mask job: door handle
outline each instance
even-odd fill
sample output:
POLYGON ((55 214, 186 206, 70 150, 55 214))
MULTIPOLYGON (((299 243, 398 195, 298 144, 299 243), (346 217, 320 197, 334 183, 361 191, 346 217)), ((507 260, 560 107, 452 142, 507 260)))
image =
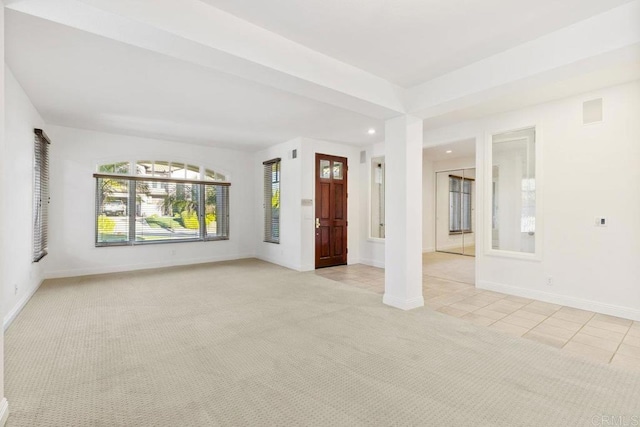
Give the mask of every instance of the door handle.
POLYGON ((315 221, 315 227, 316 229, 320 228, 320 222, 319 218, 316 218, 315 221))

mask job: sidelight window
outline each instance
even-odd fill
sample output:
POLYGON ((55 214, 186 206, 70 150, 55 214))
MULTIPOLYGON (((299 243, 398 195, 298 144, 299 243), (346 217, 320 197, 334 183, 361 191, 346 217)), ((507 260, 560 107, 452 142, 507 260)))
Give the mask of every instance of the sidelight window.
POLYGON ((263 162, 264 182, 263 190, 264 194, 264 241, 271 243, 280 243, 280 201, 281 159, 277 158, 263 162))

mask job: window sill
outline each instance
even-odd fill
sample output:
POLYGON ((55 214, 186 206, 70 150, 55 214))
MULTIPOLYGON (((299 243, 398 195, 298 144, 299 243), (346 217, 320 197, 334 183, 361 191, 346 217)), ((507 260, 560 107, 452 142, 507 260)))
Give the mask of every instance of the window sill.
POLYGON ((372 243, 383 244, 385 243, 385 238, 382 238, 368 237, 367 240, 368 241, 372 243))
POLYGON ((201 238, 195 239, 188 239, 156 241, 144 241, 128 242, 130 241, 123 242, 101 243, 95 243, 95 247, 99 248, 106 247, 138 246, 157 245, 177 243, 208 242, 226 240, 230 239, 227 237, 210 237, 205 239, 201 238))

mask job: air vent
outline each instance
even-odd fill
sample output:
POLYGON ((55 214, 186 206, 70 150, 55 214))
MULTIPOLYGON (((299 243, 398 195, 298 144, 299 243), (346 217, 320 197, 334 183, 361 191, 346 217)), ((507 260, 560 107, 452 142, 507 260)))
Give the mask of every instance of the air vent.
POLYGON ((587 124, 598 123, 603 121, 603 101, 601 97, 597 99, 590 100, 583 103, 583 124, 587 124))
POLYGON ((360 164, 362 164, 366 163, 366 151, 361 151, 360 154, 360 164))

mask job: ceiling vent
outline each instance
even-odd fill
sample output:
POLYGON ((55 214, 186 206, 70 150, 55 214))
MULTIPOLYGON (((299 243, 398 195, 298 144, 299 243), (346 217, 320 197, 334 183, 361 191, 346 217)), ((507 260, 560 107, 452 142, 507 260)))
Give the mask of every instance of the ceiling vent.
POLYGON ((590 100, 583 103, 583 124, 587 124, 598 123, 603 121, 603 101, 601 97, 597 99, 590 100))

